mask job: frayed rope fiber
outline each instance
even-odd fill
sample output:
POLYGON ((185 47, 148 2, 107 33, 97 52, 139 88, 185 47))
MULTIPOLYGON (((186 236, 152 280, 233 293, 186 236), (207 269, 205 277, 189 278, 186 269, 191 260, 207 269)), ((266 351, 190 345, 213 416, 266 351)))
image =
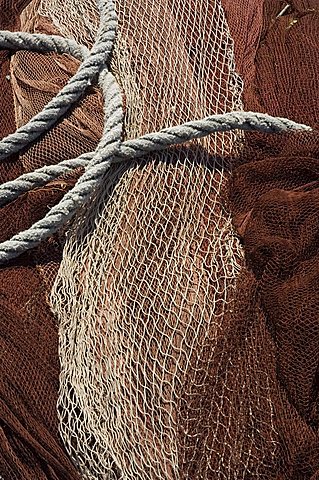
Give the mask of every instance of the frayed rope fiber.
POLYGON ((117 82, 109 70, 110 58, 116 37, 117 19, 113 0, 99 0, 100 24, 95 43, 90 51, 72 40, 53 35, 31 34, 19 32, 0 31, 0 47, 8 49, 24 49, 45 52, 65 53, 83 61, 78 70, 65 86, 45 107, 26 124, 0 142, 0 161, 24 149, 55 125, 82 96, 88 86, 98 82, 102 88, 104 99, 104 127, 101 139, 95 151, 84 154, 75 159, 67 160, 55 165, 43 167, 33 172, 25 174, 13 181, 7 182, 0 186, 0 206, 12 200, 30 189, 41 186, 54 179, 79 167, 85 167, 85 171, 71 190, 65 194, 62 200, 49 211, 46 216, 26 230, 15 235, 11 239, 0 244, 0 263, 5 262, 40 244, 44 240, 55 233, 73 217, 79 208, 98 187, 107 171, 113 163, 135 158, 176 145, 207 136, 212 133, 235 130, 258 131, 266 133, 275 133, 296 130, 310 131, 310 127, 282 118, 272 117, 266 114, 247 112, 233 112, 221 115, 215 115, 199 120, 145 135, 140 138, 123 142, 121 138, 123 123, 123 109, 121 95, 117 82))

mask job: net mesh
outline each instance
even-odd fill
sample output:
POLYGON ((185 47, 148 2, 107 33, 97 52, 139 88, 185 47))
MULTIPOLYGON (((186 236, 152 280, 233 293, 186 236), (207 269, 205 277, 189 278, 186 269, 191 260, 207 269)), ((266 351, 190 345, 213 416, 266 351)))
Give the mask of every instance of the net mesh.
MULTIPOLYGON (((211 398, 214 387, 214 346, 223 330, 224 317, 231 300, 242 255, 237 239, 232 232, 230 216, 221 201, 221 191, 225 189, 229 173, 229 160, 236 138, 234 134, 219 134, 205 140, 149 157, 146 162, 130 163, 116 168, 105 181, 92 209, 79 219, 80 225, 68 239, 52 299, 60 324, 60 352, 61 366, 59 410, 61 430, 67 448, 87 478, 222 478, 223 455, 218 459, 220 435, 216 435, 216 402, 211 398)), ((124 92, 125 104, 125 134, 127 138, 211 114, 240 109, 241 82, 234 70, 233 45, 221 3, 202 0, 194 2, 117 2, 119 30, 113 69, 124 92)), ((229 468, 233 469, 237 459, 229 457, 229 468)), ((81 12, 74 23, 81 26, 81 12)), ((242 436, 238 427, 236 441, 242 436)))

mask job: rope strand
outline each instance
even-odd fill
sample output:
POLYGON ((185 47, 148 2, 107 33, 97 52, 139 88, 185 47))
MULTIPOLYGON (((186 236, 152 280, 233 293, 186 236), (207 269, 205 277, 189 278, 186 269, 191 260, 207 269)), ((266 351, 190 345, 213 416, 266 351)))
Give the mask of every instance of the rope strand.
POLYGON ((24 32, 20 32, 0 31, 0 48, 11 50, 28 50, 46 53, 49 52, 54 52, 60 54, 68 54, 79 60, 84 60, 89 54, 89 49, 86 47, 78 44, 73 40, 55 35, 37 34, 32 34, 24 32))
MULTIPOLYGON (((166 128, 158 132, 146 134, 138 139, 125 141, 120 146, 117 158, 112 159, 111 163, 115 163, 144 156, 152 152, 163 150, 173 145, 183 144, 192 140, 202 138, 212 133, 229 131, 237 129, 274 133, 291 130, 309 130, 309 127, 289 121, 283 118, 275 118, 265 114, 258 114, 251 112, 236 112, 208 117, 198 121, 189 122, 177 127, 166 128)), ((38 187, 42 186, 64 174, 69 173, 78 167, 87 167, 94 156, 95 152, 83 153, 77 158, 67 160, 55 165, 44 166, 32 172, 22 175, 16 179, 0 185, 0 206, 16 198, 21 194, 38 187)))

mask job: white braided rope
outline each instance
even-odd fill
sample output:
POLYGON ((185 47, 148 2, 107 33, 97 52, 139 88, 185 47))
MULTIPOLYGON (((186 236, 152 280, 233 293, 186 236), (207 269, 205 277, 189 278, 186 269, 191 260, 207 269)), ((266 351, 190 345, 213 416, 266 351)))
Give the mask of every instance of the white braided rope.
MULTIPOLYGON (((26 124, 21 127, 14 133, 9 135, 0 141, 0 160, 20 151, 34 141, 41 135, 50 129, 83 95, 87 87, 97 80, 98 75, 103 68, 109 61, 113 46, 116 34, 117 20, 114 4, 112 0, 99 0, 99 4, 101 13, 101 22, 97 35, 97 39, 89 54, 84 60, 76 73, 56 96, 47 104, 43 110, 36 115, 26 124)), ((42 50, 45 41, 47 41, 48 47, 52 49, 54 42, 52 42, 52 36, 43 35, 41 43, 36 35, 33 48, 42 50)), ((19 48, 23 48, 21 42, 26 46, 26 49, 30 49, 30 35, 26 37, 20 35, 18 31, 19 43, 19 48)), ((12 43, 12 35, 17 35, 13 32, 10 36, 7 46, 8 49, 12 43)), ((61 53, 63 44, 55 42, 61 53)), ((66 53, 70 53, 70 44, 66 44, 66 53)), ((3 44, 6 37, 6 32, 2 32, 3 44)))

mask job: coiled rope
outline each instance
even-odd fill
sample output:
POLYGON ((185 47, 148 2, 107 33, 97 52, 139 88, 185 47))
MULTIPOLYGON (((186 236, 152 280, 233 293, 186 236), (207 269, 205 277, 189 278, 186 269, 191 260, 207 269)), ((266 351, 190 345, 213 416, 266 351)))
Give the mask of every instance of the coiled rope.
POLYGON ((54 233, 73 217, 78 209, 97 188, 112 163, 138 157, 217 132, 236 130, 256 131, 274 133, 292 130, 312 130, 308 126, 296 123, 290 120, 252 112, 233 112, 222 115, 215 115, 199 120, 145 135, 138 139, 122 142, 121 137, 123 121, 123 109, 120 91, 116 81, 109 69, 110 58, 116 37, 117 19, 113 0, 98 0, 100 15, 100 23, 95 43, 90 51, 72 40, 57 36, 4 31, 0 32, 0 47, 8 49, 25 49, 43 52, 47 51, 70 54, 82 61, 77 73, 72 77, 61 91, 46 105, 44 109, 14 133, 0 141, 0 160, 24 149, 54 125, 81 97, 89 85, 99 82, 104 95, 104 130, 100 141, 95 151, 84 154, 75 159, 67 160, 55 165, 43 167, 33 172, 25 174, 13 181, 7 182, 0 186, 0 206, 32 188, 44 185, 51 180, 78 167, 85 167, 85 171, 76 184, 43 218, 28 229, 15 235, 11 239, 0 244, 0 263, 5 262, 36 246, 54 233))

